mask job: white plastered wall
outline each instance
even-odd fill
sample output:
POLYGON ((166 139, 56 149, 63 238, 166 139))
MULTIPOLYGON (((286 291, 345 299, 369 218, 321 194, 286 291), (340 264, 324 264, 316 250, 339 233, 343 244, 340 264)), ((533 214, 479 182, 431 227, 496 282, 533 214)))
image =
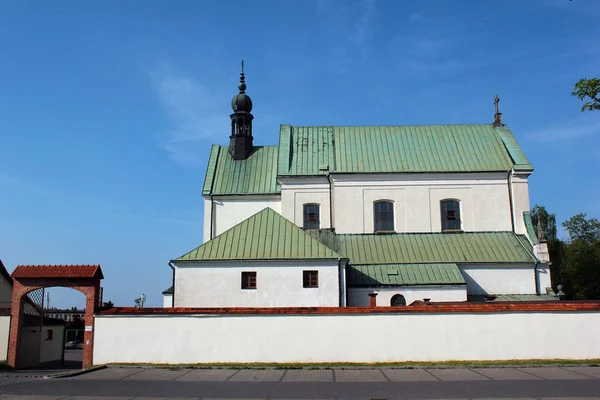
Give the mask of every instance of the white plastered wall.
POLYGON ((0 316, 0 362, 7 360, 8 344, 9 340, 10 326, 10 322, 11 316, 0 316))
POLYGON ((469 295, 495 294, 536 294, 534 268, 534 262, 530 264, 465 264, 459 265, 461 272, 467 283, 467 290, 469 295))
POLYGON ((523 216, 523 211, 530 211, 530 204, 528 186, 528 174, 514 174, 511 179, 512 181, 513 203, 515 223, 515 232, 521 234, 527 234, 527 232, 523 216))
POLYGON ((467 301, 467 293, 466 286, 453 285, 441 286, 413 287, 404 286, 392 287, 378 287, 374 288, 362 287, 352 287, 348 288, 348 306, 353 306, 366 307, 370 305, 370 300, 369 293, 377 293, 376 300, 377 306, 390 306, 392 297, 397 294, 404 296, 407 306, 417 300, 422 300, 428 297, 432 302, 467 301))
POLYGON ((65 327, 61 325, 55 326, 44 326, 42 329, 41 342, 39 358, 39 362, 42 363, 62 360, 63 354, 64 333, 65 327), (47 340, 47 331, 53 330, 53 337, 51 340, 47 340))
MULTIPOLYGON (((507 173, 470 173, 468 174, 398 174, 374 175, 333 175, 334 188, 333 203, 335 229, 337 233, 373 233, 373 202, 377 200, 393 200, 395 205, 395 226, 397 232, 441 232, 441 224, 440 201, 444 199, 458 199, 461 203, 461 221, 463 231, 512 231, 507 173)), ((527 190, 526 184, 520 190, 527 190)))
POLYGON ((364 363, 420 361, 545 359, 600 359, 598 336, 600 329, 600 312, 562 312, 428 313, 300 315, 218 315, 120 316, 96 315, 95 325, 94 363, 159 363, 170 364, 193 363, 298 363, 355 362, 364 363), (373 333, 386 336, 389 340, 373 340, 373 333), (306 343, 310 343, 310 351, 306 351, 306 343))
POLYGON ((339 287, 338 260, 308 260, 306 261, 254 261, 195 263, 176 262, 175 289, 175 307, 280 307, 303 306, 339 306, 339 287), (245 271, 257 273, 257 289, 241 289, 241 273, 245 271), (318 288, 303 288, 303 274, 304 270, 318 270, 318 288))
POLYGON ((329 183, 326 177, 303 177, 301 178, 286 178, 280 179, 281 187, 281 215, 294 223, 299 227, 303 227, 303 208, 304 204, 318 204, 320 215, 320 229, 327 229, 331 227, 330 216, 330 210, 329 183))
POLYGON ((173 302, 172 304, 173 295, 169 294, 167 295, 163 295, 163 306, 164 308, 168 308, 172 307, 173 302))
MULTIPOLYGON (((213 238, 268 207, 281 214, 281 196, 214 196, 212 204, 214 205, 213 214, 213 238)), ((210 240, 211 212, 211 200, 205 197, 204 204, 204 235, 203 242, 210 240)))

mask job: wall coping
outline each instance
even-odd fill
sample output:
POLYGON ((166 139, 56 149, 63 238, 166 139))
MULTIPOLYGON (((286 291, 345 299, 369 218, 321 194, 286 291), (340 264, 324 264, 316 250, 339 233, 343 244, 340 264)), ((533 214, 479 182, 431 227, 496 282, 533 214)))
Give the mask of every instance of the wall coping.
POLYGON ((560 301, 553 302, 506 302, 484 303, 430 303, 426 305, 416 305, 404 307, 282 307, 262 308, 240 307, 218 308, 199 308, 189 307, 155 308, 117 307, 98 312, 97 316, 123 316, 130 315, 134 316, 165 315, 208 314, 257 315, 329 315, 352 314, 397 314, 430 313, 496 313, 519 312, 600 312, 600 301, 560 301))

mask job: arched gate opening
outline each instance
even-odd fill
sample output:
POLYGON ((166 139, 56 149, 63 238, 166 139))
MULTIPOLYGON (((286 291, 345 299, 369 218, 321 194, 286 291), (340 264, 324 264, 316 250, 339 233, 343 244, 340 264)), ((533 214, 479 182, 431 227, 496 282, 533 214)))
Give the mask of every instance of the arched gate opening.
POLYGON ((86 295, 85 322, 82 363, 83 369, 93 365, 94 314, 99 306, 100 280, 104 278, 100 265, 28 265, 17 267, 12 274, 13 284, 10 333, 8 351, 8 364, 15 368, 29 367, 35 360, 35 354, 39 355, 40 349, 35 347, 44 339, 40 335, 48 335, 47 330, 43 331, 43 306, 39 315, 34 310, 38 307, 35 300, 37 291, 49 287, 65 287, 77 290, 86 295), (25 352, 24 346, 30 347, 35 344, 31 351, 25 352))

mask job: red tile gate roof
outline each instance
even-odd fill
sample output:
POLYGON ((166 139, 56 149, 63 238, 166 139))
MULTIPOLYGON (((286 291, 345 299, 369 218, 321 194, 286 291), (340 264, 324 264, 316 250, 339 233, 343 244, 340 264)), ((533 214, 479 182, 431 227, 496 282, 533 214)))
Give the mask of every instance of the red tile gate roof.
POLYGON ((21 279, 57 278, 96 278, 103 279, 103 274, 100 265, 20 265, 12 272, 12 278, 21 279))

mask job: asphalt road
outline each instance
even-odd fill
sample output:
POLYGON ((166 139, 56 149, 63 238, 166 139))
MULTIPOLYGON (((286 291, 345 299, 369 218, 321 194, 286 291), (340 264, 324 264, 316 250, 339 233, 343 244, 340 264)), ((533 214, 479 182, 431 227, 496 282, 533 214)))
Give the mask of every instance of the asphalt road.
POLYGON ((521 399, 594 398, 600 400, 600 367, 541 367, 531 368, 373 369, 295 370, 266 369, 262 370, 207 369, 203 370, 175 369, 108 368, 70 378, 48 379, 6 374, 0 377, 0 400, 51 400, 66 399, 74 395, 78 399, 92 400, 98 396, 129 399, 146 397, 155 398, 195 398, 229 399, 236 398, 267 399, 482 399, 521 399))

